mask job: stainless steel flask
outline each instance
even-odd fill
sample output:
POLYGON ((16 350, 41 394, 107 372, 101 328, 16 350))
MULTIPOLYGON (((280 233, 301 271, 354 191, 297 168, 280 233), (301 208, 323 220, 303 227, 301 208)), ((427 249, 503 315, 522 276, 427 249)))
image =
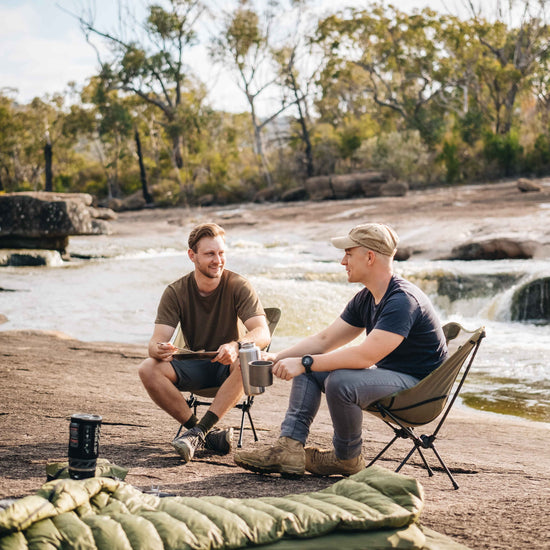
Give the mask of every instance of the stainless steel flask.
POLYGON ((260 349, 252 342, 250 343, 243 343, 240 348, 239 354, 241 371, 244 391, 246 395, 250 396, 259 394, 265 391, 264 387, 250 386, 250 377, 249 362, 258 360, 260 357, 260 349))

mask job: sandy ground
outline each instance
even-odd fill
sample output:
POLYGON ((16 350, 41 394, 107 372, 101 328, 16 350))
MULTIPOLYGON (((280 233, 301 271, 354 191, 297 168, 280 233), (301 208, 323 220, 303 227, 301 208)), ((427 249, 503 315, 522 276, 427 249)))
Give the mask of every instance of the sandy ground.
MULTIPOLYGON (((193 496, 216 494, 231 497, 277 495, 318 490, 339 479, 308 476, 292 481, 275 476, 257 476, 235 466, 231 455, 219 456, 203 451, 194 461, 184 466, 169 444, 179 427, 150 401, 137 378, 137 366, 146 353, 146 346, 80 342, 56 333, 0 330, 0 498, 18 497, 34 493, 46 479, 45 468, 48 461, 66 460, 70 415, 77 412, 91 412, 103 416, 99 456, 130 470, 125 480, 143 490, 159 489, 163 493, 193 496)), ((456 492, 445 474, 438 468, 434 477, 428 477, 416 459, 401 472, 419 479, 425 491, 425 506, 420 522, 471 547, 488 549, 549 548, 547 523, 550 510, 550 423, 536 423, 459 408, 454 409, 440 435, 438 447, 461 487, 456 492)), ((548 256, 550 224, 541 223, 549 216, 550 191, 520 195, 511 182, 492 186, 418 192, 404 198, 253 206, 241 211, 216 214, 220 209, 177 210, 124 213, 114 225, 116 237, 146 230, 171 231, 171 227, 213 218, 239 232, 258 224, 294 223, 298 231, 322 239, 348 230, 353 224, 368 220, 392 222, 402 237, 403 243, 426 257, 438 257, 469 237, 509 234, 537 239, 541 245, 539 254, 548 256), (448 239, 433 239, 436 229, 449 235, 448 239), (431 239, 427 233, 426 224, 431 227, 431 239)), ((262 443, 275 441, 288 398, 289 384, 278 380, 265 394, 257 397, 252 413, 262 443)), ((391 431, 378 419, 365 415, 363 453, 368 460, 391 438, 391 431)), ((312 428, 311 443, 329 446, 331 437, 330 419, 324 404, 312 428)), ((379 464, 394 470, 409 447, 403 440, 379 464)), ((240 411, 232 411, 220 422, 224 426, 240 426, 240 411)), ((243 440, 246 447, 254 445, 251 432, 247 427, 243 440)), ((428 455, 428 460, 435 467, 435 457, 428 455)))

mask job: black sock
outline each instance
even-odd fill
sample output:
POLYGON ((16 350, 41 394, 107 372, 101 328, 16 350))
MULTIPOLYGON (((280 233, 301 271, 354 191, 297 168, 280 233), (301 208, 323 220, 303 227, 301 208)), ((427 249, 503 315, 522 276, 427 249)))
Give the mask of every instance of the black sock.
POLYGON ((191 414, 193 415, 183 424, 186 429, 188 430, 194 427, 198 422, 198 418, 195 414, 191 414))
POLYGON ((218 416, 210 411, 207 411, 203 417, 198 423, 197 425, 206 435, 219 420, 218 416))

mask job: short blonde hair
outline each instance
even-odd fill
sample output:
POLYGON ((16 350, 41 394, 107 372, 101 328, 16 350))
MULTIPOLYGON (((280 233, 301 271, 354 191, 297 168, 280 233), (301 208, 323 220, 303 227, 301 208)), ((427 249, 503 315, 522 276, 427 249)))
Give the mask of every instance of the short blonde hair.
POLYGON ((225 242, 225 233, 224 229, 220 226, 214 223, 204 223, 198 225, 193 229, 189 235, 188 240, 188 247, 195 252, 197 252, 196 248, 198 243, 202 238, 207 237, 212 237, 210 238, 221 236, 225 242))

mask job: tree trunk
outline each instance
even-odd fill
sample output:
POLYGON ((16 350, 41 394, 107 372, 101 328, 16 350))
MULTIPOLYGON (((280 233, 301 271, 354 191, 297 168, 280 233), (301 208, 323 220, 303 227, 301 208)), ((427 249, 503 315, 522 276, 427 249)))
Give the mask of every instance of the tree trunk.
POLYGON ((513 85, 506 95, 504 103, 504 123, 502 126, 502 135, 506 135, 509 134, 512 127, 513 119, 513 115, 515 102, 518 91, 517 85, 513 85))
POLYGON ((173 137, 172 141, 173 147, 173 155, 174 161, 178 169, 184 168, 183 167, 182 144, 182 137, 179 135, 173 137))
POLYGON ((306 167, 307 178, 313 177, 314 171, 312 148, 310 136, 305 116, 302 109, 301 100, 299 97, 296 81, 294 75, 291 70, 289 72, 291 79, 293 90, 299 115, 299 122, 301 129, 302 140, 305 144, 306 167))
POLYGON ((44 148, 45 172, 45 192, 53 192, 53 183, 52 162, 53 154, 51 142, 49 136, 46 136, 46 142, 44 148))
POLYGON ((255 115, 254 108, 251 104, 251 115, 253 126, 254 131, 255 149, 256 154, 260 160, 260 165, 265 177, 268 188, 271 188, 273 185, 272 179, 263 150, 263 146, 261 134, 261 127, 257 123, 256 117, 255 115))
POLYGON ((153 197, 149 192, 145 169, 144 165, 140 139, 139 130, 135 127, 135 138, 136 148, 138 157, 140 172, 140 179, 142 187, 142 191, 144 199, 147 204, 153 204, 153 197))

